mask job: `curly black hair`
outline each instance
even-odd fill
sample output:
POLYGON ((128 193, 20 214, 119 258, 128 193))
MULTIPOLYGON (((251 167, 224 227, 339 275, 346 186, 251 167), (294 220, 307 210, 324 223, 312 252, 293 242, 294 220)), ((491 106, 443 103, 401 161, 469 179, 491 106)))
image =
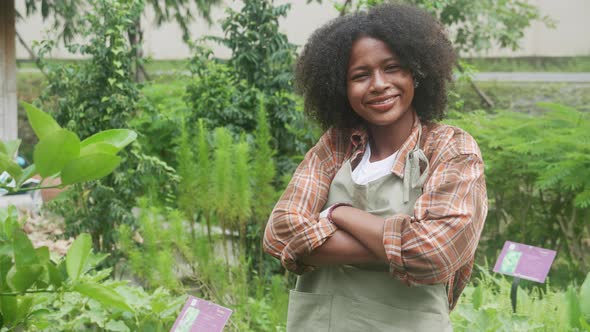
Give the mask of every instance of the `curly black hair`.
POLYGON ((320 123, 324 129, 331 127, 348 128, 356 126, 364 121, 351 109, 347 95, 347 72, 351 49, 354 41, 362 37, 370 37, 383 41, 398 58, 403 67, 410 70, 415 80, 419 82, 412 103, 421 121, 428 122, 439 120, 445 117, 448 83, 452 81, 452 70, 456 60, 456 54, 443 26, 424 10, 407 5, 390 3, 374 7, 369 10, 346 15, 332 20, 313 33, 298 58, 295 68, 295 85, 297 92, 303 96, 305 101, 305 112, 320 123))

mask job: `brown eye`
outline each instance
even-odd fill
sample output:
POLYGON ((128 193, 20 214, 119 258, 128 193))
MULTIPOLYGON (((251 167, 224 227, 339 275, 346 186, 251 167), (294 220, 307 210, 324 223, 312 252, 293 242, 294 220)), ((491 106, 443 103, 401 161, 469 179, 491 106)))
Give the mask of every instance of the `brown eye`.
POLYGON ((385 71, 388 72, 395 72, 399 70, 400 68, 400 66, 395 64, 390 65, 386 66, 385 71))
POLYGON ((367 73, 358 73, 360 74, 356 74, 351 77, 351 80, 360 80, 365 78, 369 76, 368 75, 367 73))

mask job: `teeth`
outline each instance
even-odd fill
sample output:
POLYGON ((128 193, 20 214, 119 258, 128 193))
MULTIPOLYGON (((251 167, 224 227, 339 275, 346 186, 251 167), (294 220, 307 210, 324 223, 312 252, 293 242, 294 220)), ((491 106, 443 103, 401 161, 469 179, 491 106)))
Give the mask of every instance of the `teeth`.
POLYGON ((378 102, 373 102, 372 104, 376 105, 385 104, 392 102, 396 97, 393 97, 389 98, 385 100, 378 102))

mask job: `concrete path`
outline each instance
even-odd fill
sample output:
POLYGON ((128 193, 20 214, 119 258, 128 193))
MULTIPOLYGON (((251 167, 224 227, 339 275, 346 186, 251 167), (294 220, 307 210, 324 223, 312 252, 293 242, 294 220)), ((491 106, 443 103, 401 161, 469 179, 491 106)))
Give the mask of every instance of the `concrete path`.
MULTIPOLYGON (((473 75, 476 81, 497 81, 520 82, 553 82, 576 83, 590 83, 590 72, 481 72, 473 75)), ((168 70, 166 71, 157 70, 150 73, 157 75, 172 74, 189 76, 190 74, 187 70, 177 71, 168 70)), ((22 73, 41 73, 37 68, 21 68, 16 71, 22 73)))
POLYGON ((500 81, 523 82, 553 82, 576 83, 590 83, 590 72, 569 73, 551 72, 482 72, 474 75, 475 81, 500 81))

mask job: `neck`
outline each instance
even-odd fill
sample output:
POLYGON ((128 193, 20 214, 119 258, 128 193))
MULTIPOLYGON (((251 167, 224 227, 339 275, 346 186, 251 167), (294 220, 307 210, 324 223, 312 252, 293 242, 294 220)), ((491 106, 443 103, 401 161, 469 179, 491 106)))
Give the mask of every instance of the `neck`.
POLYGON ((397 151, 411 134, 414 122, 416 116, 414 110, 407 112, 399 119, 392 124, 384 126, 369 125, 369 141, 371 145, 371 154, 370 161, 372 162, 381 160, 391 155, 397 151))

